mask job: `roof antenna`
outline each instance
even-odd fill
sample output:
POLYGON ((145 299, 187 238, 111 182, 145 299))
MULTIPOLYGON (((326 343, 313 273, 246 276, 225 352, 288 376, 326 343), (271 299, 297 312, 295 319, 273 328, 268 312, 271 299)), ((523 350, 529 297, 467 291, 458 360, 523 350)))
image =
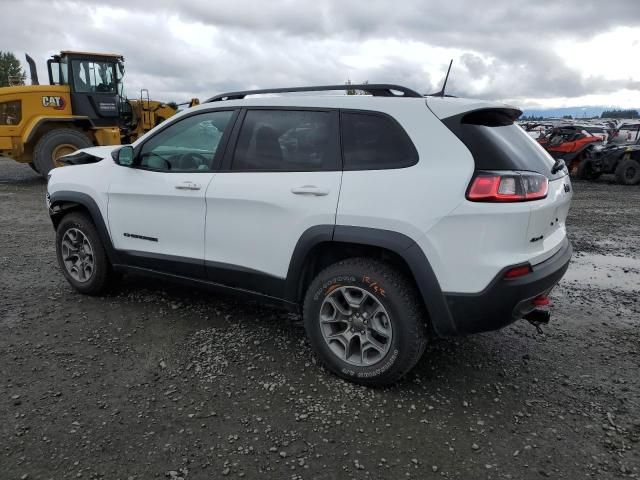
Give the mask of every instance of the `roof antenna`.
POLYGON ((432 96, 446 97, 445 96, 445 90, 451 68, 452 67, 453 59, 451 59, 444 81, 442 88, 440 91, 436 93, 431 95, 432 96))

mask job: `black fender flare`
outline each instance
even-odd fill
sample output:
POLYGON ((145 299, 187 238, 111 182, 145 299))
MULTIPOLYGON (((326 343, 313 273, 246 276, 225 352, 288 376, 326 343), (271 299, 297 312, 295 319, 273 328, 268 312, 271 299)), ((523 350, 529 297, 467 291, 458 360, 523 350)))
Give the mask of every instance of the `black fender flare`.
POLYGON ((72 210, 78 206, 84 207, 88 211, 97 230, 108 257, 112 265, 120 263, 117 253, 113 246, 109 232, 101 211, 94 199, 87 194, 79 192, 69 191, 59 191, 49 194, 49 203, 50 201, 49 214, 55 229, 57 223, 57 219, 68 211, 72 210))
POLYGON ((295 301, 308 253, 319 243, 330 242, 356 244, 366 246, 383 248, 397 254, 405 261, 413 276, 431 321, 431 325, 435 333, 439 336, 457 336, 457 330, 441 288, 436 276, 429 262, 420 246, 412 239, 404 234, 382 229, 363 227, 339 225, 319 225, 306 230, 298 241, 293 253, 286 280, 285 289, 285 298, 295 301))

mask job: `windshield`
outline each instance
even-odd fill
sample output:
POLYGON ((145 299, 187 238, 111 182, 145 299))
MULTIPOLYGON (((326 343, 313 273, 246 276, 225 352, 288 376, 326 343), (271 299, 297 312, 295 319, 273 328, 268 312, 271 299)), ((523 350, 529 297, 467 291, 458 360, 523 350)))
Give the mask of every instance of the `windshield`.
POLYGON ((73 81, 76 92, 85 93, 116 93, 116 72, 115 63, 83 60, 72 60, 73 81))

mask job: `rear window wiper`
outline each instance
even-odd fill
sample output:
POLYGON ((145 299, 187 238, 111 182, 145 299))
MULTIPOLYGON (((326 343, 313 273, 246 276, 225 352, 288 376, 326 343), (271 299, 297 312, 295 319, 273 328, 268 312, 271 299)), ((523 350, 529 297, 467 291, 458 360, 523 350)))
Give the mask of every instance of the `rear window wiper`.
POLYGON ((555 174, 566 167, 566 165, 563 159, 559 158, 557 158, 551 170, 551 174, 555 174))

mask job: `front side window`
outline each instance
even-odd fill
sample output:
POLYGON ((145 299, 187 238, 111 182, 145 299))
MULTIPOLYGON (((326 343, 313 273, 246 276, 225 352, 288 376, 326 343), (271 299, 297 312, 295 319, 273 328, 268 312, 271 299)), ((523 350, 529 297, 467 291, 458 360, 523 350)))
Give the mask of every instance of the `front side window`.
POLYGON ((74 80, 75 91, 82 93, 116 93, 116 81, 115 64, 112 62, 104 62, 80 60, 72 60, 72 69, 74 80))
POLYGON ((183 172, 194 172, 211 171, 216 153, 223 135, 228 127, 234 111, 222 111, 208 112, 188 117, 174 123, 151 138, 143 146, 139 154, 138 166, 142 168, 160 171, 183 172))
POLYGON ((418 162, 418 154, 413 144, 407 134, 397 122, 385 115, 370 113, 350 113, 343 112, 341 118, 344 166, 344 170, 368 170, 401 168, 411 166, 418 162))
POLYGON ((232 170, 251 171, 301 171, 334 170, 338 168, 336 116, 334 112, 297 110, 249 110, 246 114, 238 139, 232 165, 232 170))

